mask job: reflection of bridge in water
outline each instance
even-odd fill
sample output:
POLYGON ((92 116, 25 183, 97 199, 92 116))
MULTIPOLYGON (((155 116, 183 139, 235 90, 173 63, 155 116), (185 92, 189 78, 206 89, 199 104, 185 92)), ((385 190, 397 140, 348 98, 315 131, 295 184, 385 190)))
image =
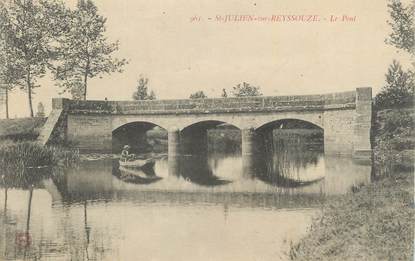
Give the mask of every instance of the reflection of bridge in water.
MULTIPOLYGON (((48 180, 42 183, 51 195, 54 202, 82 202, 86 200, 127 200, 151 203, 170 203, 201 202, 216 204, 230 203, 244 205, 251 202, 253 206, 257 193, 261 194, 261 201, 265 196, 271 205, 277 201, 284 205, 290 203, 294 207, 320 200, 323 195, 343 194, 349 191, 352 186, 370 183, 371 165, 358 165, 350 159, 336 157, 327 159, 324 165, 325 177, 305 186, 279 186, 275 184, 271 184, 257 176, 247 177, 242 173, 231 178, 223 177, 216 177, 210 172, 205 171, 199 172, 197 177, 190 177, 185 174, 178 176, 172 176, 166 172, 157 174, 163 177, 160 181, 146 185, 137 185, 122 181, 113 175, 113 166, 112 161, 93 161, 83 163, 79 169, 68 169, 64 175, 58 175, 53 180, 48 180), (229 182, 223 183, 217 182, 222 178, 229 182), (296 200, 290 197, 298 198, 298 203, 296 200)), ((257 202, 262 207, 265 202, 257 202)), ((160 162, 160 164, 167 164, 167 162, 160 162)))
MULTIPOLYGON (((14 236, 21 223, 31 224, 30 232, 36 245, 29 247, 28 256, 33 256, 42 251, 54 253, 57 249, 63 254, 69 255, 67 245, 71 244, 85 250, 86 255, 103 254, 95 251, 108 238, 112 235, 107 229, 108 221, 102 222, 102 213, 108 213, 107 221, 120 216, 120 208, 125 213, 126 205, 135 209, 130 213, 139 213, 143 210, 150 209, 152 214, 178 207, 179 212, 188 211, 189 206, 201 206, 205 209, 223 210, 223 215, 226 220, 230 209, 249 208, 249 211, 265 209, 275 209, 297 213, 303 209, 308 209, 320 206, 326 195, 347 193, 352 187, 370 182, 371 165, 359 165, 347 157, 319 157, 317 152, 301 162, 294 161, 304 168, 312 166, 311 171, 325 174, 316 181, 304 184, 295 184, 295 175, 286 177, 286 173, 274 175, 258 172, 249 177, 242 170, 242 159, 241 155, 231 156, 215 155, 211 157, 192 157, 191 164, 182 164, 185 168, 176 176, 168 172, 168 163, 166 159, 162 159, 156 163, 154 173, 162 178, 156 182, 147 184, 131 184, 113 174, 118 169, 113 160, 103 160, 82 162, 78 168, 67 169, 35 185, 34 190, 10 189, 10 200, 20 195, 18 202, 25 202, 9 208, 10 213, 6 214, 7 207, 0 209, 0 222, 7 221, 3 238, 14 236), (29 222, 32 193, 35 197, 33 219, 29 222), (22 212, 27 221, 19 222, 22 218, 22 212), (27 206, 28 201, 28 209, 20 211, 27 206)), ((2 246, 10 256, 17 256, 21 254, 12 244, 2 246)), ((7 200, 7 191, 0 187, 0 198, 2 202, 7 200)), ((144 211, 143 217, 151 219, 155 217, 144 211)), ((83 251, 70 254, 73 255, 83 255, 83 251)), ((196 207, 198 217, 200 208, 196 207)), ((115 226, 118 232, 119 222, 115 226)), ((25 231, 29 231, 28 224, 25 231)), ((310 180, 315 180, 311 175, 310 180)), ((122 222, 124 218, 118 218, 122 222)), ((131 224, 127 224, 128 230, 131 224)))
POLYGON ((322 95, 232 98, 217 99, 174 100, 138 101, 75 101, 64 99, 53 99, 53 109, 38 140, 43 144, 63 141, 83 151, 113 152, 113 134, 117 132, 124 133, 145 131, 154 126, 158 126, 168 131, 168 146, 169 168, 174 177, 180 170, 180 158, 184 154, 204 153, 207 149, 207 130, 224 123, 231 125, 239 129, 242 137, 241 142, 244 171, 249 174, 255 172, 255 157, 262 148, 259 138, 267 135, 278 121, 290 119, 308 122, 324 130, 324 154, 329 155, 345 155, 359 158, 370 159, 371 151, 370 139, 371 117, 371 88, 359 88, 355 91, 322 95), (140 124, 145 127, 136 129, 136 124, 140 124))

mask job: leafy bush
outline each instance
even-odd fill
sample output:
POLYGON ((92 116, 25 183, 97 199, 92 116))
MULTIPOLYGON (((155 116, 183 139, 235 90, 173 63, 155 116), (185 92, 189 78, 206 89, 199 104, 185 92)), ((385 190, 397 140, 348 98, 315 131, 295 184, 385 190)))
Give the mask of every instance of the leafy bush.
POLYGON ((375 172, 377 176, 388 176, 395 172, 392 172, 398 168, 405 169, 409 169, 413 168, 413 163, 414 157, 412 152, 415 147, 414 130, 415 123, 410 110, 405 110, 384 110, 377 113, 376 121, 378 124, 375 129, 374 152, 375 172))
POLYGON ((375 106, 378 108, 392 108, 404 106, 409 106, 413 105, 415 84, 414 79, 414 74, 411 70, 403 71, 402 66, 395 59, 390 66, 386 75, 386 85, 382 88, 381 92, 376 95, 375 100, 375 106))
POLYGON ((250 84, 246 82, 241 83, 243 84, 238 84, 235 86, 233 88, 232 92, 233 96, 238 97, 247 97, 258 96, 262 96, 262 94, 259 86, 255 86, 250 84))
POLYGON ((189 96, 190 99, 204 99, 208 98, 206 94, 202 91, 198 91, 194 93, 189 96))

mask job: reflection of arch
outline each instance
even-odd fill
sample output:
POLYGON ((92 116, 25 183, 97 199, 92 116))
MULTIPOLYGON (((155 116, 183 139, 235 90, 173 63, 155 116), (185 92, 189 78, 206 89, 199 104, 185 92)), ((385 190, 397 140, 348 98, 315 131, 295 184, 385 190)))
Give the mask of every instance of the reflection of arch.
POLYGON ((223 179, 214 175, 213 171, 209 165, 206 157, 194 156, 190 156, 192 157, 187 157, 183 159, 185 162, 182 166, 180 175, 186 180, 192 183, 204 186, 210 187, 224 185, 232 182, 231 181, 223 179))
POLYGON ((312 122, 307 120, 292 118, 282 118, 284 119, 279 119, 266 122, 256 128, 256 130, 261 131, 277 128, 284 128, 284 124, 290 124, 294 126, 297 123, 298 128, 313 129, 320 129, 324 131, 324 127, 320 124, 315 122, 312 122))
POLYGON ((131 151, 143 153, 153 149, 153 145, 147 138, 147 132, 155 127, 160 127, 160 133, 162 134, 166 132, 166 130, 160 126, 152 122, 144 121, 132 121, 115 128, 112 132, 112 149, 113 153, 117 153, 121 152, 123 146, 127 144, 131 146, 131 151))
POLYGON ((294 178, 285 177, 282 175, 278 174, 278 173, 272 176, 268 174, 261 173, 260 175, 256 175, 255 177, 267 184, 278 187, 295 188, 308 186, 321 181, 324 180, 324 177, 316 178, 312 180, 309 180, 305 181, 293 179, 294 178))

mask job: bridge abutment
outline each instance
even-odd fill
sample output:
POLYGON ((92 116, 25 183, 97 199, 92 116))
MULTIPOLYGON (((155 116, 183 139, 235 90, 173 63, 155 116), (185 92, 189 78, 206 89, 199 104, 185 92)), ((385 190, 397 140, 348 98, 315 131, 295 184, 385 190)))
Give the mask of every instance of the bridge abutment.
POLYGON ((366 88, 357 88, 355 94, 355 109, 353 110, 348 109, 336 110, 326 110, 324 113, 324 151, 326 155, 347 155, 363 161, 370 161, 372 152, 371 149, 370 137, 372 110, 372 96, 371 87, 366 88))
POLYGON ((82 152, 91 152, 112 153, 112 134, 111 117, 108 115, 81 115, 71 114, 67 116, 67 140, 66 142, 77 148, 82 152))
POLYGON ((324 112, 324 153, 327 155, 338 155, 351 156, 353 153, 354 131, 354 110, 344 110, 334 111, 330 110, 324 112))
POLYGON ((365 88, 356 88, 356 106, 354 124, 354 137, 353 158, 359 160, 366 161, 371 160, 372 155, 371 144, 371 136, 372 114, 372 89, 367 87, 365 88))

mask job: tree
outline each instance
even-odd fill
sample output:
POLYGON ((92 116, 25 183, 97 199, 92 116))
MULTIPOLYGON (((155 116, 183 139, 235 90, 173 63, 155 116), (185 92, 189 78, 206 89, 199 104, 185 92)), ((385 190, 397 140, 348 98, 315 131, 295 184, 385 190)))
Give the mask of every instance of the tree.
POLYGON ((227 98, 228 96, 227 92, 225 88, 223 88, 221 96, 223 98, 227 98))
POLYGON ((395 60, 390 66, 386 75, 386 85, 382 88, 381 92, 376 95, 375 99, 375 103, 376 107, 381 108, 397 107, 405 105, 410 105, 413 103, 415 86, 414 77, 414 73, 409 70, 404 72, 400 63, 395 60))
POLYGON ((36 117, 43 117, 41 118, 45 117, 45 115, 44 106, 42 102, 39 102, 37 108, 37 112, 36 117))
POLYGON ((1 45, 3 58, 7 61, 7 66, 3 73, 5 72, 8 83, 18 86, 28 94, 28 101, 30 116, 33 117, 33 113, 32 98, 34 94, 34 89, 39 86, 36 81, 45 75, 47 67, 52 56, 51 47, 56 35, 60 32, 58 24, 53 22, 54 14, 50 13, 63 5, 56 2, 41 0, 37 1, 33 0, 12 0, 0 6, 0 29, 3 44, 1 45))
POLYGON ((5 113, 6 119, 9 119, 9 92, 11 88, 10 85, 0 83, 0 101, 3 99, 1 96, 4 95, 5 109, 5 113))
POLYGON ((9 70, 8 59, 8 57, 6 51, 5 44, 6 44, 5 40, 5 36, 3 32, 1 30, 0 33, 0 100, 2 99, 1 95, 4 95, 4 99, 6 111, 6 119, 10 118, 9 117, 8 107, 8 98, 9 92, 12 88, 13 87, 10 83, 10 78, 8 74, 12 71, 9 70))
POLYGON ((4 37, 3 38, 4 34, 0 34, 0 99, 2 99, 1 95, 2 96, 3 96, 5 104, 5 109, 6 119, 10 118, 9 117, 9 93, 13 88, 13 70, 11 70, 9 61, 8 56, 6 52, 4 37))
POLYGON ((239 97, 258 96, 262 96, 262 94, 260 91, 260 87, 255 86, 248 84, 250 83, 243 82, 242 84, 237 84, 235 87, 234 85, 232 93, 235 97, 239 97))
POLYGON ((203 99, 208 98, 204 93, 203 91, 198 91, 194 93, 189 96, 190 99, 203 99))
POLYGON ((394 46, 399 49, 405 50, 414 56, 415 48, 415 27, 414 22, 415 10, 415 6, 414 1, 406 6, 403 5, 400 0, 391 0, 388 5, 390 15, 392 20, 388 21, 388 23, 391 27, 392 31, 389 36, 386 40, 386 44, 387 43, 394 46))
POLYGON ((154 91, 150 91, 150 93, 148 93, 148 86, 147 86, 149 81, 148 78, 140 77, 140 79, 138 81, 137 89, 133 94, 133 99, 136 100, 155 100, 156 98, 154 91))
POLYGON ((88 87, 88 79, 100 76, 104 73, 122 72, 122 67, 128 62, 124 59, 118 59, 113 57, 113 53, 119 49, 119 42, 112 43, 108 43, 105 33, 106 29, 106 18, 98 14, 98 10, 95 4, 90 0, 79 0, 75 10, 69 12, 65 21, 67 25, 65 33, 59 42, 58 61, 54 69, 54 76, 63 92, 70 91, 74 99, 81 99, 86 100, 88 87))
MULTIPOLYGON (((386 77, 386 85, 382 88, 381 92, 376 95, 375 100, 375 106, 379 108, 385 108, 405 106, 413 104, 415 83, 414 76, 415 76, 414 72, 410 70, 404 71, 399 63, 395 59, 389 67, 386 77)), ((415 1, 405 7, 400 0, 390 0, 388 6, 391 19, 388 23, 391 27, 392 31, 386 41, 386 43, 406 51, 413 56, 415 55, 415 27, 414 23, 415 9, 415 1)))

